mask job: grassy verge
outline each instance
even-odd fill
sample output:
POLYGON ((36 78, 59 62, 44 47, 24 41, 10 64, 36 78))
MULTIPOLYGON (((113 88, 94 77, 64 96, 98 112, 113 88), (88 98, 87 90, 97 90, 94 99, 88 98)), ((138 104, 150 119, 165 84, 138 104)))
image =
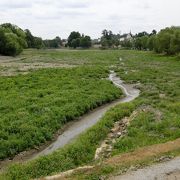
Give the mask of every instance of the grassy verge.
POLYGON ((93 109, 101 105, 116 99, 122 95, 122 92, 109 81, 104 79, 108 77, 109 73, 108 68, 98 67, 78 67, 80 68, 64 69, 46 69, 37 71, 24 76, 20 75, 15 77, 0 77, 0 85, 1 83, 0 92, 0 129, 1 127, 0 136, 0 159, 13 156, 18 153, 27 149, 32 148, 52 139, 54 133, 66 123, 75 119, 93 109))

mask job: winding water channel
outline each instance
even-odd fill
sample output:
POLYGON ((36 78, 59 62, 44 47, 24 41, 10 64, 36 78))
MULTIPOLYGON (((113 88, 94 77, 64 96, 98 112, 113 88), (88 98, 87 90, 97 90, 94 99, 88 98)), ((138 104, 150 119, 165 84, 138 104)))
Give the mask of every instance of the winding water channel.
POLYGON ((112 81, 114 85, 122 89, 123 93, 124 93, 125 97, 122 98, 97 108, 89 113, 83 116, 77 121, 72 122, 70 126, 66 128, 62 134, 58 136, 58 138, 52 143, 50 145, 39 152, 33 153, 27 157, 14 158, 14 160, 2 163, 1 162, 1 167, 14 162, 18 162, 30 160, 34 159, 40 156, 46 155, 51 153, 71 142, 80 134, 97 123, 106 112, 111 108, 121 103, 129 102, 133 100, 139 96, 140 91, 133 86, 135 85, 125 84, 124 84, 122 80, 118 77, 117 77, 115 72, 111 71, 109 76, 109 80, 112 81))
POLYGON ((120 78, 116 76, 115 72, 111 71, 110 75, 109 76, 109 80, 113 82, 117 87, 121 88, 126 97, 123 98, 118 100, 102 106, 89 113, 88 114, 83 116, 77 121, 73 123, 70 127, 66 129, 66 131, 58 137, 56 141, 42 151, 35 155, 34 158, 40 156, 49 154, 58 149, 69 143, 81 133, 87 129, 91 127, 96 124, 107 111, 111 108, 118 104, 126 102, 129 102, 133 100, 137 97, 139 96, 139 90, 134 88, 133 85, 130 85, 124 84, 122 80, 120 80, 120 78))

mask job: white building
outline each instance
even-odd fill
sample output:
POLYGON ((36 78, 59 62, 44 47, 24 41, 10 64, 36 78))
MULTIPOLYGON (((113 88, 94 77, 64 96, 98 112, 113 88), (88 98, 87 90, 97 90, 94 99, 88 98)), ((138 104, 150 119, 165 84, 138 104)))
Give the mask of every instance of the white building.
POLYGON ((120 39, 120 42, 128 40, 129 41, 131 41, 133 38, 132 33, 131 35, 131 31, 130 33, 121 35, 119 41, 120 39))

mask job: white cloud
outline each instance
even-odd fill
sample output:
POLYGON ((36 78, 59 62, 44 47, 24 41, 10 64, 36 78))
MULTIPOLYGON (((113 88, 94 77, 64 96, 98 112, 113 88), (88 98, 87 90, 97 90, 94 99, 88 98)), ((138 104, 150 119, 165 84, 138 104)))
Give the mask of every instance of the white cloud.
POLYGON ((53 0, 0 0, 0 23, 10 22, 16 24, 24 29, 27 28, 31 30, 33 34, 47 38, 52 38, 58 35, 64 38, 68 36, 70 32, 74 30, 96 37, 100 36, 102 30, 106 28, 116 32, 127 32, 131 30, 135 33, 142 30, 150 31, 153 29, 159 29, 167 26, 176 25, 180 25, 180 12, 179 14, 180 0, 110 0, 53 0))

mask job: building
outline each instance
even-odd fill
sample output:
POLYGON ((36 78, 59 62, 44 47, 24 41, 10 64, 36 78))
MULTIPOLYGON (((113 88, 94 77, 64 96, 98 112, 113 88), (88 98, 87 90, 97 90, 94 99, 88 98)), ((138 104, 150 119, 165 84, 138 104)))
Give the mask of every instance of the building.
POLYGON ((130 33, 121 35, 119 40, 121 41, 119 42, 125 41, 129 41, 133 40, 133 35, 131 33, 130 31, 130 33))

